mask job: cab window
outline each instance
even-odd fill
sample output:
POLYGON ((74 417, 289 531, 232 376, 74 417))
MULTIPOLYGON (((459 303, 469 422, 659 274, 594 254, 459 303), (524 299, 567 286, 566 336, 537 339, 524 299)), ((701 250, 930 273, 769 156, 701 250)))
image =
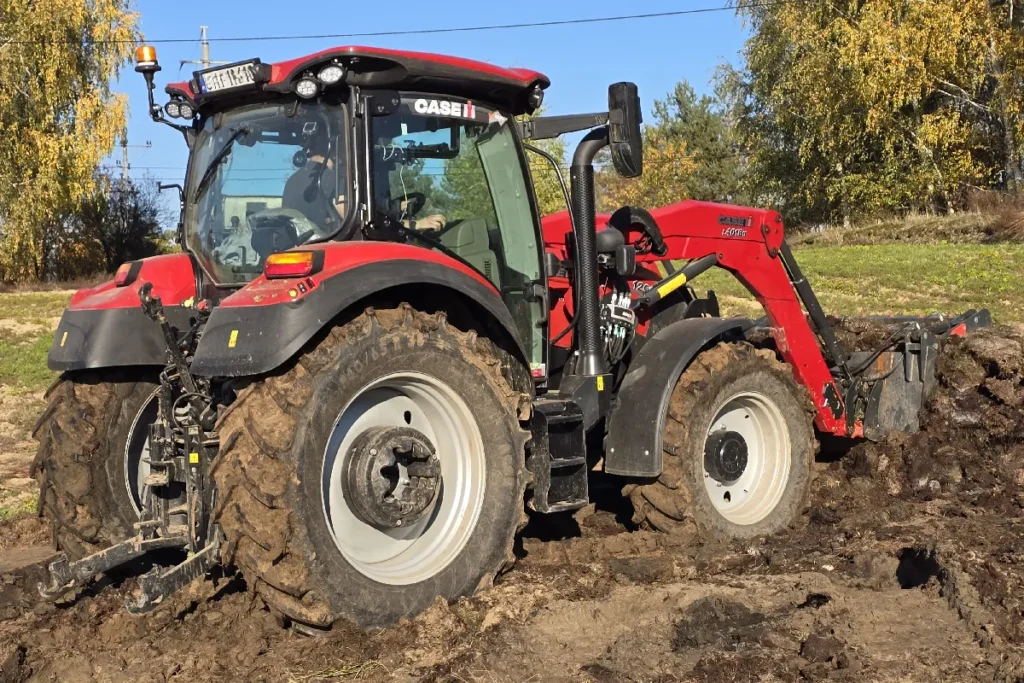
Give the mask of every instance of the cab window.
POLYGON ((528 183, 509 117, 498 111, 463 100, 442 99, 432 96, 406 95, 395 114, 374 119, 374 207, 402 225, 413 243, 446 253, 473 267, 496 287, 513 315, 535 371, 543 366, 545 349, 541 325, 545 314, 535 286, 542 285, 540 242, 528 183))

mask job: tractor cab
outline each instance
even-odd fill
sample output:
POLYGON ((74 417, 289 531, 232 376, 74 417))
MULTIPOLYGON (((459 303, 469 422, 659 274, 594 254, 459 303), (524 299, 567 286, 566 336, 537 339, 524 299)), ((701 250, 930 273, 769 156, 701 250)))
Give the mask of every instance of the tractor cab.
MULTIPOLYGON (((319 243, 370 240, 404 243, 441 253, 478 273, 502 296, 535 371, 543 374, 546 352, 540 221, 514 116, 536 110, 549 81, 539 73, 426 54, 346 46, 273 66, 254 60, 196 72, 191 82, 168 85, 169 103, 150 106, 153 118, 182 130, 192 149, 184 188, 180 240, 197 261, 209 283, 224 288, 243 286, 263 275, 270 255, 319 243)), ((145 54, 138 67, 151 83, 157 67, 154 53, 145 54)))

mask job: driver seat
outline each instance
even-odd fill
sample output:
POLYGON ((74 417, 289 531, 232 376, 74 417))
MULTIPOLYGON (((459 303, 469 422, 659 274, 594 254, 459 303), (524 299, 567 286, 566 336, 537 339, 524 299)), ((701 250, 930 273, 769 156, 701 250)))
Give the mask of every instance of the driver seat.
POLYGON ((489 234, 486 220, 482 218, 469 218, 459 222, 441 233, 439 237, 440 242, 478 270, 500 290, 502 285, 496 253, 491 249, 489 234))

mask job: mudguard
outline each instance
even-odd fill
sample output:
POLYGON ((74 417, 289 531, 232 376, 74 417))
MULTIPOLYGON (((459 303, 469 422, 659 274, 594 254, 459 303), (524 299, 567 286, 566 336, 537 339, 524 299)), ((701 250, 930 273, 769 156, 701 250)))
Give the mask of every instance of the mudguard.
POLYGON ((140 305, 137 291, 146 282, 153 282, 153 293, 162 299, 170 324, 180 330, 188 330, 194 322, 195 314, 192 304, 196 299, 197 283, 191 259, 186 253, 158 256, 134 262, 129 283, 118 288, 112 281, 75 293, 58 326, 48 356, 48 367, 57 372, 114 367, 145 366, 163 366, 167 363, 166 346, 159 326, 144 315, 140 305))
POLYGON ((450 257, 416 246, 378 242, 327 243, 310 249, 324 251, 324 265, 320 272, 306 278, 268 279, 262 276, 223 301, 211 314, 198 345, 191 368, 194 375, 211 377, 232 377, 256 375, 274 370, 296 355, 302 347, 344 310, 385 289, 403 285, 439 285, 468 298, 484 309, 509 335, 521 357, 526 357, 517 328, 499 294, 490 283, 471 268, 450 257))
POLYGON ((744 332, 755 326, 753 321, 740 318, 692 318, 671 323, 654 335, 643 347, 630 365, 617 393, 615 405, 609 417, 604 470, 611 474, 636 477, 658 477, 662 470, 662 438, 670 398, 678 378, 699 352, 711 344, 721 340, 742 339, 744 332))

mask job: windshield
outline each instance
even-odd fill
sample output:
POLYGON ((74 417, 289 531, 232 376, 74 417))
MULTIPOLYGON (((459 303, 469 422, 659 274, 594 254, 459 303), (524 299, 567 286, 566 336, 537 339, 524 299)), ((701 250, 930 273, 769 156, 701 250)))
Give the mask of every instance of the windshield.
POLYGON ((254 104, 206 120, 194 148, 187 185, 186 244, 208 273, 218 284, 246 283, 261 273, 267 255, 334 234, 345 220, 348 182, 345 107, 318 103, 254 104))

